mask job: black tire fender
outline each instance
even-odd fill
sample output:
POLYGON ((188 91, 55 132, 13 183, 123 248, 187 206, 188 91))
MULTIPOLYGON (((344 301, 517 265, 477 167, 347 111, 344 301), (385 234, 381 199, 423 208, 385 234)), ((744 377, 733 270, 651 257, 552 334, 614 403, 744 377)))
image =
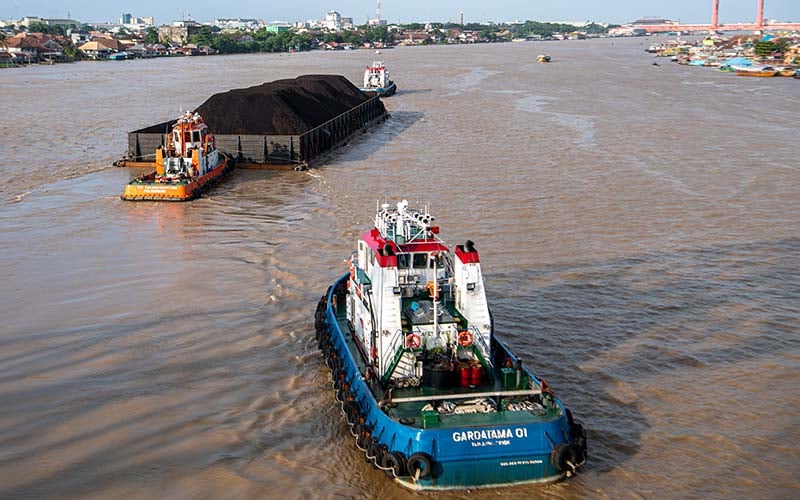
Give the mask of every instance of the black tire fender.
POLYGON ((386 475, 391 478, 406 476, 406 460, 404 456, 401 452, 388 452, 384 454, 381 463, 382 467, 390 469, 385 471, 386 475))
POLYGON ((560 443, 551 451, 551 464, 557 469, 562 472, 572 471, 567 462, 571 462, 573 465, 577 465, 576 449, 570 443, 560 443))
POLYGON ((427 454, 423 452, 417 452, 410 456, 407 461, 407 466, 408 474, 412 477, 417 477, 417 472, 419 471, 418 479, 424 479, 430 476, 432 471, 433 459, 427 454))

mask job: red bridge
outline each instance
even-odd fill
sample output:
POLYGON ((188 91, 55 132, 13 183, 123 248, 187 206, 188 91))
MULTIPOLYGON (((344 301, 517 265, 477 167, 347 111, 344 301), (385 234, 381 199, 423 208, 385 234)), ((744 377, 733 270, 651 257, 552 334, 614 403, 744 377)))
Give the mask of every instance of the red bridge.
POLYGON ((754 31, 758 30, 787 31, 800 31, 800 23, 764 23, 764 0, 757 0, 757 14, 755 23, 745 23, 719 24, 718 20, 719 8, 719 0, 713 0, 711 24, 647 24, 641 21, 636 23, 636 28, 642 28, 649 32, 692 31, 754 31))

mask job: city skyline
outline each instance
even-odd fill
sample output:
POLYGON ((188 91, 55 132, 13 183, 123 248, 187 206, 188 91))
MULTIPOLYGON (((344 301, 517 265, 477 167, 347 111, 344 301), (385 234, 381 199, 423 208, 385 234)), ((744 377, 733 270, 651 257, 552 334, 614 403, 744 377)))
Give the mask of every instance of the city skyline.
MULTIPOLYGON (((553 21, 591 21, 621 24, 643 17, 656 17, 678 20, 684 23, 710 23, 712 4, 711 0, 620 0, 599 2, 595 0, 565 0, 557 3, 538 0, 500 0, 493 2, 478 0, 443 0, 435 3, 421 0, 382 0, 381 8, 382 18, 392 23, 431 22, 458 22, 462 10, 465 22, 504 22, 516 20, 553 21)), ((323 18, 326 12, 335 10, 344 16, 351 17, 357 25, 375 17, 376 2, 367 0, 307 0, 297 3, 269 5, 251 0, 229 0, 223 4, 202 6, 192 2, 180 1, 168 2, 149 0, 130 1, 126 0, 54 0, 11 0, 0 5, 0 20, 19 19, 26 16, 49 18, 71 18, 87 23, 116 22, 125 12, 137 17, 153 16, 158 24, 165 24, 190 17, 199 21, 209 21, 219 18, 252 18, 266 20, 301 21, 323 18)), ((720 13, 720 23, 753 22, 756 16, 756 0, 720 0, 720 13)), ((765 0, 765 18, 786 21, 800 21, 800 2, 796 0, 765 0)))

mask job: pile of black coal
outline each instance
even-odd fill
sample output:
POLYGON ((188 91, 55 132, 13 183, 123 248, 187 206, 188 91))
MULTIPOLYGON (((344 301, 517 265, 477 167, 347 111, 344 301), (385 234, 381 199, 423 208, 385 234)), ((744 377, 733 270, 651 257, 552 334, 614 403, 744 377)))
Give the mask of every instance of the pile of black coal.
POLYGON ((279 80, 243 89, 235 89, 213 95, 196 109, 208 125, 211 132, 216 134, 267 135, 299 135, 326 122, 366 101, 368 97, 342 75, 305 75, 292 79, 279 80))

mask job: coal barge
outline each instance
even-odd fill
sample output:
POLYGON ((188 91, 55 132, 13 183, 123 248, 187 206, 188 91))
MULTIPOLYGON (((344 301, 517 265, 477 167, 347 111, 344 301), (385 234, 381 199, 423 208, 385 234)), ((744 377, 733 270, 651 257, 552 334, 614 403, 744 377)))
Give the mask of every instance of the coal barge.
MULTIPOLYGON (((232 158, 237 168, 269 168, 302 170, 317 162, 326 154, 344 144, 355 135, 388 118, 388 114, 380 98, 367 96, 341 75, 304 75, 297 78, 278 80, 247 88, 231 90, 213 95, 194 111, 202 116, 215 138, 217 148, 232 158)), ((155 149, 166 146, 168 133, 176 123, 172 120, 143 128, 128 133, 128 149, 125 157, 114 164, 118 166, 155 168, 155 149)))

